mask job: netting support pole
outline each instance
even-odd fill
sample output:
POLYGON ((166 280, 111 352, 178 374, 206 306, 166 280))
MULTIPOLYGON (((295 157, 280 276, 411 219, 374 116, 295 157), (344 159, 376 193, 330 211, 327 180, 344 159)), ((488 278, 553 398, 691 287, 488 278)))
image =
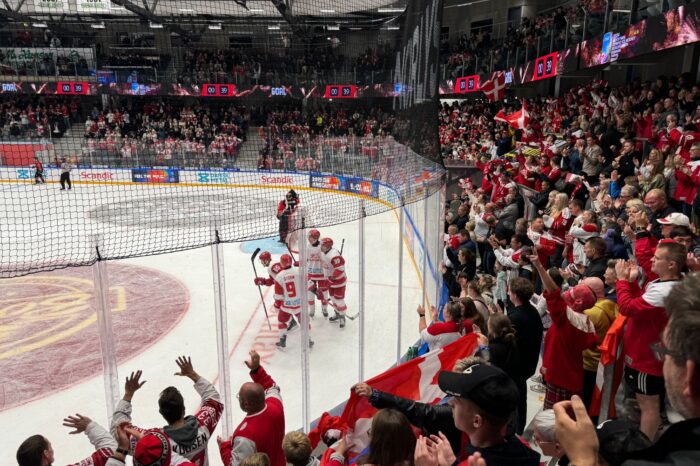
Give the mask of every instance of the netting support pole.
POLYGON ((119 399, 119 380, 115 346, 112 325, 111 308, 109 298, 109 283, 106 262, 101 259, 99 248, 96 248, 98 260, 93 266, 94 295, 95 299, 103 372, 106 407, 109 416, 107 426, 110 422, 119 399))
POLYGON ((358 311, 359 315, 359 369, 358 377, 360 382, 365 381, 365 369, 364 365, 365 347, 365 219, 366 213, 364 200, 360 200, 360 211, 358 236, 359 240, 358 244, 359 248, 359 258, 358 262, 359 268, 359 307, 358 311))
POLYGON ((423 187, 423 192, 424 196, 423 201, 423 219, 424 223, 423 228, 423 235, 422 242, 423 252, 422 257, 423 261, 422 266, 422 281, 423 285, 422 289, 423 295, 423 305, 427 307, 428 306, 427 281, 427 257, 428 253, 427 242, 428 220, 428 210, 427 186, 424 182, 423 187))
POLYGON ((399 232, 398 237, 399 241, 398 262, 398 285, 397 308, 397 364, 400 363, 402 355, 402 343, 401 339, 402 331, 402 309, 403 287, 403 252, 404 248, 403 241, 403 237, 405 225, 405 219, 404 204, 402 200, 399 210, 399 232))
POLYGON ((305 224, 306 220, 302 209, 301 214, 301 228, 298 232, 298 245, 299 251, 298 255, 299 263, 299 267, 297 276, 298 282, 297 290, 299 290, 301 301, 300 325, 301 329, 301 354, 302 388, 302 401, 303 431, 307 434, 310 430, 310 384, 309 355, 310 349, 309 345, 310 341, 309 328, 309 300, 316 298, 308 289, 307 258, 307 246, 308 242, 305 232, 305 224))
MULTIPOLYGON (((219 371, 219 389, 223 400, 229 401, 232 400, 230 374, 228 360, 229 351, 228 342, 227 311, 223 246, 221 242, 218 229, 214 226, 213 231, 214 243, 211 248, 213 280, 214 297, 215 305, 215 319, 217 342, 217 351, 219 371)), ((225 409, 222 429, 223 437, 226 438, 233 433, 232 409, 225 409)))
MULTIPOLYGON (((433 268, 435 271, 435 281, 436 285, 435 294, 435 305, 439 306, 441 302, 441 297, 443 285, 443 278, 438 266, 442 256, 444 247, 442 230, 439 230, 436 235, 435 250, 436 256, 432 258, 433 262, 433 268)), ((440 218, 441 214, 444 210, 443 206, 445 205, 446 199, 446 183, 441 189, 436 192, 436 201, 435 220, 434 224, 437 229, 441 225, 440 218)))

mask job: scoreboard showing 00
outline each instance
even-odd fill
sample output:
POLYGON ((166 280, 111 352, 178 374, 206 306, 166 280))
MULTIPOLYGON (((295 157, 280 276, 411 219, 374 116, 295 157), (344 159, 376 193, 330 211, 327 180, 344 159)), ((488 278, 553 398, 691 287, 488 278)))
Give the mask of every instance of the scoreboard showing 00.
POLYGON ((324 97, 329 99, 340 98, 357 98, 357 86, 353 85, 327 85, 325 92, 324 97))
POLYGON ((232 84, 203 84, 201 94, 202 97, 235 97, 235 86, 232 84))
POLYGON ((533 76, 533 80, 537 80, 544 79, 556 76, 557 61, 558 51, 550 54, 537 58, 535 62, 535 67, 533 76))
POLYGON ((89 95, 89 82, 57 82, 56 94, 63 95, 89 95))

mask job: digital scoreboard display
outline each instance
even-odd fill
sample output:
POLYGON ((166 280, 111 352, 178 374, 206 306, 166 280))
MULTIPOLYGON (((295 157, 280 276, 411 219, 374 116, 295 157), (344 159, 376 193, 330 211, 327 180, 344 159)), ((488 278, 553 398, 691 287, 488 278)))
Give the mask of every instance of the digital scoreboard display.
POLYGON ((357 85, 328 85, 325 90, 324 97, 329 99, 340 98, 357 98, 357 85))
POLYGON ((89 82, 71 82, 59 81, 57 83, 56 94, 63 95, 89 95, 89 82))
POLYGON ((479 75, 473 75, 457 78, 455 85, 455 93, 467 93, 474 92, 479 90, 479 75))
POLYGON ((235 85, 231 84, 202 84, 201 95, 203 97, 235 97, 235 85))
POLYGON ((550 78, 556 76, 558 51, 550 54, 537 58, 535 62, 534 72, 532 81, 537 80, 550 78))

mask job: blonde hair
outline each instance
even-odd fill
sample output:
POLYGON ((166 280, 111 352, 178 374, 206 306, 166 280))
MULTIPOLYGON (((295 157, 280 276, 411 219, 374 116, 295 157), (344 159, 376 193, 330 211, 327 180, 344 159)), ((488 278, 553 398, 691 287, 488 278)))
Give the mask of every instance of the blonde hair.
POLYGON ((269 456, 266 453, 258 452, 247 457, 241 462, 241 466, 269 466, 271 465, 269 456))
POLYGON ((282 442, 282 448, 287 462, 295 466, 303 466, 307 464, 312 452, 311 443, 307 435, 299 431, 294 431, 286 434, 282 442))
POLYGON ((634 198, 627 201, 625 205, 626 209, 634 208, 638 210, 642 211, 646 208, 642 200, 638 198, 634 198))
POLYGON ((558 217, 561 213, 568 205, 569 199, 567 193, 559 192, 556 196, 554 204, 552 205, 550 217, 558 217))

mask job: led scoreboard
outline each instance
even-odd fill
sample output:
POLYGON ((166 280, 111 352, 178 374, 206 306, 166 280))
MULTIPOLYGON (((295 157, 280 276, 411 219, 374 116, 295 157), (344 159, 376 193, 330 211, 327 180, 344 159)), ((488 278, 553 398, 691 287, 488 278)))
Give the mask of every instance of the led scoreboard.
POLYGON ((235 85, 231 84, 202 84, 201 95, 203 97, 235 97, 235 85))
POLYGON ((332 99, 337 98, 357 98, 357 85, 327 85, 324 96, 326 98, 332 99))
POLYGON ((67 82, 59 81, 57 83, 56 94, 65 95, 89 95, 89 82, 67 82))
POLYGON ((455 85, 455 93, 467 93, 474 92, 479 90, 479 75, 473 75, 457 78, 455 85))
POLYGON ((535 62, 534 72, 532 80, 537 80, 549 78, 554 77, 556 74, 558 51, 550 54, 537 58, 535 62))

